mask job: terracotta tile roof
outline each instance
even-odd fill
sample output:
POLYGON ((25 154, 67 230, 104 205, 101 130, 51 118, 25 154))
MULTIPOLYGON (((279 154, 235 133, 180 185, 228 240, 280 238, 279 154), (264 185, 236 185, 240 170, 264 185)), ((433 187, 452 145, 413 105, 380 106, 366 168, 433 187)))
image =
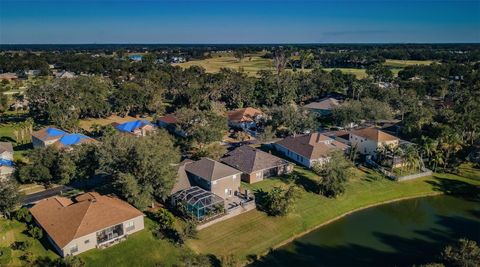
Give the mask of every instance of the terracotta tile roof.
POLYGON ((29 210, 37 222, 57 245, 58 247, 63 248, 70 242, 75 239, 95 232, 103 229, 143 215, 143 213, 127 203, 117 198, 108 196, 102 196, 97 193, 87 193, 78 197, 73 201, 67 198, 61 197, 54 197, 42 200, 29 210))
POLYGON ((263 114, 260 110, 254 108, 248 107, 247 108, 235 109, 237 110, 229 111, 227 112, 228 118, 229 121, 236 122, 250 122, 255 121, 256 117, 263 114))
POLYGON ((339 101, 333 98, 325 98, 327 99, 323 99, 317 102, 313 102, 306 105, 304 107, 308 109, 330 110, 339 105, 339 101))
POLYGON ((273 168, 279 166, 289 164, 289 162, 285 160, 260 150, 253 148, 249 146, 242 146, 228 153, 225 157, 221 159, 222 162, 235 168, 245 173, 249 174, 256 171, 260 170, 273 168))
POLYGON ((4 153, 5 152, 13 152, 13 147, 12 143, 8 142, 0 142, 0 154, 4 153))
POLYGON ((400 140, 398 137, 391 135, 380 130, 375 128, 363 128, 365 129, 355 130, 351 131, 351 135, 352 134, 372 140, 376 141, 377 142, 382 142, 400 140))
POLYGON ((330 151, 337 150, 344 150, 348 148, 348 146, 342 143, 324 135, 319 133, 314 133, 310 134, 297 136, 291 136, 277 142, 276 144, 280 145, 306 158, 311 159, 317 159, 322 157, 326 157, 330 151))
POLYGON ((240 174, 240 171, 229 166, 214 160, 207 158, 202 158, 201 160, 191 163, 190 163, 185 166, 185 170, 190 173, 197 176, 202 178, 208 181, 212 181, 236 174, 240 174))

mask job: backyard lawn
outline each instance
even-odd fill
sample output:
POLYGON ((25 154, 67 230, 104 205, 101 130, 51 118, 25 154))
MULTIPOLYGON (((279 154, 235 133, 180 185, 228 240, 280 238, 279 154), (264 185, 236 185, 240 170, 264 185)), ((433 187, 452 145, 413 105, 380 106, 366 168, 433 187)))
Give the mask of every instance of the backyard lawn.
POLYGON ((402 60, 386 59, 384 65, 394 68, 403 68, 407 66, 418 65, 429 65, 435 61, 427 60, 402 60))
MULTIPOLYGON (((451 193, 457 190, 477 190, 480 183, 480 170, 473 169, 465 165, 461 170, 461 175, 443 174, 437 174, 433 176, 417 180, 404 182, 394 182, 381 177, 377 173, 367 169, 363 171, 356 169, 347 187, 346 193, 336 199, 329 199, 310 192, 312 181, 318 178, 309 171, 296 167, 296 172, 302 176, 299 183, 305 188, 301 192, 301 197, 297 202, 294 212, 285 217, 269 217, 265 213, 255 210, 216 224, 199 232, 199 239, 188 242, 193 249, 201 253, 220 255, 234 254, 242 261, 255 255, 264 254, 277 245, 306 231, 353 210, 379 203, 407 197, 423 196, 442 193, 451 193)), ((274 186, 283 184, 282 179, 277 178, 263 181, 253 185, 243 185, 254 190, 262 189, 267 191, 274 186)))

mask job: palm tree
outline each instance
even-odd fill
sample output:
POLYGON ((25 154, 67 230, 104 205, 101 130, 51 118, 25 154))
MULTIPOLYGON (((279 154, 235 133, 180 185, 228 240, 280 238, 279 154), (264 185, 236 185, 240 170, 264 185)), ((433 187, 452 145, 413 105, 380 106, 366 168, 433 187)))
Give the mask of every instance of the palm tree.
POLYGON ((412 167, 415 171, 416 170, 420 168, 420 157, 417 148, 413 145, 409 145, 406 149, 404 155, 405 160, 407 164, 409 170, 412 170, 412 167))
POLYGON ((443 164, 445 169, 449 160, 452 154, 452 152, 455 153, 460 150, 462 146, 461 141, 461 139, 457 133, 456 133, 451 132, 446 134, 440 138, 440 144, 445 153, 445 156, 443 164))
POLYGON ((422 161, 425 156, 427 160, 427 162, 430 162, 433 154, 436 152, 438 146, 438 142, 435 140, 429 137, 425 136, 421 136, 420 141, 419 139, 421 155, 422 161))
POLYGON ((300 57, 301 69, 303 71, 306 64, 310 63, 314 58, 314 57, 310 50, 301 50, 299 54, 300 57))
POLYGON ((440 165, 444 164, 444 156, 442 151, 436 151, 436 153, 434 153, 431 160, 433 164, 433 171, 436 172, 437 166, 440 165))

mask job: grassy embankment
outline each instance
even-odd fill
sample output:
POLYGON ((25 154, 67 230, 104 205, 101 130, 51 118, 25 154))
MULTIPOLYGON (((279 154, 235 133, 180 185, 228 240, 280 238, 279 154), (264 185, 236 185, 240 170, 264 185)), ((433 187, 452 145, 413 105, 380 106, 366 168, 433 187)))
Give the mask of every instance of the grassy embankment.
MULTIPOLYGON (((310 172, 297 168, 296 170, 302 177, 300 182, 303 188, 294 212, 285 217, 269 217, 264 213, 256 210, 225 221, 200 231, 198 240, 193 240, 189 243, 193 249, 201 253, 220 255, 234 254, 242 261, 254 255, 261 255, 266 253, 270 250, 322 225, 353 211, 381 203, 407 198, 454 192, 458 190, 477 190, 480 183, 480 171, 464 165, 459 175, 447 174, 437 174, 422 179, 400 183, 381 178, 378 174, 368 170, 364 171, 356 170, 346 189, 346 193, 336 199, 329 199, 309 191, 313 181, 318 178, 310 172)), ((254 190, 268 190, 274 186, 283 184, 282 179, 271 179, 247 186, 254 190)))

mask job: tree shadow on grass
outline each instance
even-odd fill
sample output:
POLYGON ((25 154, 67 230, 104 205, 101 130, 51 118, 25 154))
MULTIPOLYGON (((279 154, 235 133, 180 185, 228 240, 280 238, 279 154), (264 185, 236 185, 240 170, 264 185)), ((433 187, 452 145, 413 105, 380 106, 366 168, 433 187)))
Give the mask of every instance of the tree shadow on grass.
POLYGON ((441 192, 447 195, 452 195, 456 196, 472 201, 480 201, 480 187, 463 181, 453 180, 439 177, 435 177, 434 181, 426 181, 433 186, 435 191, 441 192))
POLYGON ((298 186, 303 188, 306 192, 318 193, 318 182, 305 175, 300 172, 296 171, 292 171, 294 172, 290 175, 284 175, 277 178, 284 183, 288 183, 292 182, 294 183, 298 186))

